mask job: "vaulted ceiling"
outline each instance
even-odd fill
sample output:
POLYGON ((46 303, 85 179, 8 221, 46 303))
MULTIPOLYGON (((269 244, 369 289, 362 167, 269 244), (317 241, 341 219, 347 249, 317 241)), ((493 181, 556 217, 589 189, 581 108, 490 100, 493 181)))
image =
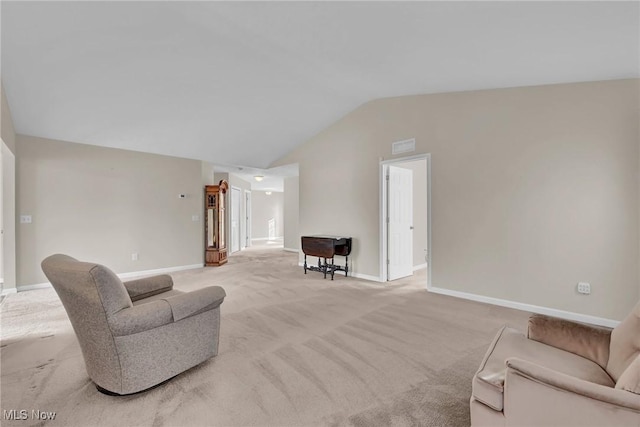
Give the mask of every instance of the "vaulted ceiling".
POLYGON ((264 168, 359 105, 376 98, 405 95, 636 77, 640 77, 639 2, 120 2, 1 2, 2 77, 17 133, 62 140, 205 160, 218 164, 264 168))

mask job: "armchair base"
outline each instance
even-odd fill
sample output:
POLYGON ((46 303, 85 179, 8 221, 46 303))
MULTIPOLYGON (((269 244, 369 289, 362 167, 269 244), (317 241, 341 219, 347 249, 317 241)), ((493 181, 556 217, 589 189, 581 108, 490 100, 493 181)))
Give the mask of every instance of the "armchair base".
POLYGON ((130 396, 139 394, 144 393, 150 391, 167 383, 180 374, 178 374, 146 389, 135 392, 122 394, 111 391, 104 388, 94 383, 97 390, 101 393, 105 395, 118 397, 123 396, 130 396))

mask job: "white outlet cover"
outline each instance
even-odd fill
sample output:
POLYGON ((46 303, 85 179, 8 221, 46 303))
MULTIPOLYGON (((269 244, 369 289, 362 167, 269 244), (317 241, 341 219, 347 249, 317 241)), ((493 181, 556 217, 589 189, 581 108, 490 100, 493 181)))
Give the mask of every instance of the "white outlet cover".
POLYGON ((32 216, 30 215, 21 215, 20 218, 20 223, 32 223, 32 216))
POLYGON ((587 295, 590 294, 591 290, 590 288, 590 284, 586 282, 579 282, 577 286, 577 289, 578 293, 587 295))

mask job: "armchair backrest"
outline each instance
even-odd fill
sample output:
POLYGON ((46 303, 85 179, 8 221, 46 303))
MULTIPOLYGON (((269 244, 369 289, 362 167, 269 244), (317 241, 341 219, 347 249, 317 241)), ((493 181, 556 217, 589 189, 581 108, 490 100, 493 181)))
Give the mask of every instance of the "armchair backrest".
POLYGON ((98 264, 81 262, 67 255, 57 254, 44 259, 41 264, 42 268, 61 300, 80 343, 88 373, 93 380, 102 387, 111 390, 119 390, 121 386, 120 367, 114 342, 108 322, 111 316, 121 310, 132 307, 132 302, 122 282, 110 269, 98 264))
POLYGON ((638 302, 630 314, 612 331, 611 335, 609 359, 607 365, 607 371, 612 378, 617 382, 623 373, 627 368, 640 353, 640 302, 638 302))

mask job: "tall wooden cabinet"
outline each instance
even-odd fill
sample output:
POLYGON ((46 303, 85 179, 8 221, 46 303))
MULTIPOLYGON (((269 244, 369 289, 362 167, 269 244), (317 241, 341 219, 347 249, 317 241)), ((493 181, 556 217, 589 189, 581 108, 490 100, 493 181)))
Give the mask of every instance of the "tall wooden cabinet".
POLYGON ((204 216, 205 220, 205 266, 219 266, 227 263, 227 249, 225 231, 225 213, 226 193, 228 188, 228 184, 226 180, 221 180, 218 185, 211 185, 205 186, 205 212, 204 216))

